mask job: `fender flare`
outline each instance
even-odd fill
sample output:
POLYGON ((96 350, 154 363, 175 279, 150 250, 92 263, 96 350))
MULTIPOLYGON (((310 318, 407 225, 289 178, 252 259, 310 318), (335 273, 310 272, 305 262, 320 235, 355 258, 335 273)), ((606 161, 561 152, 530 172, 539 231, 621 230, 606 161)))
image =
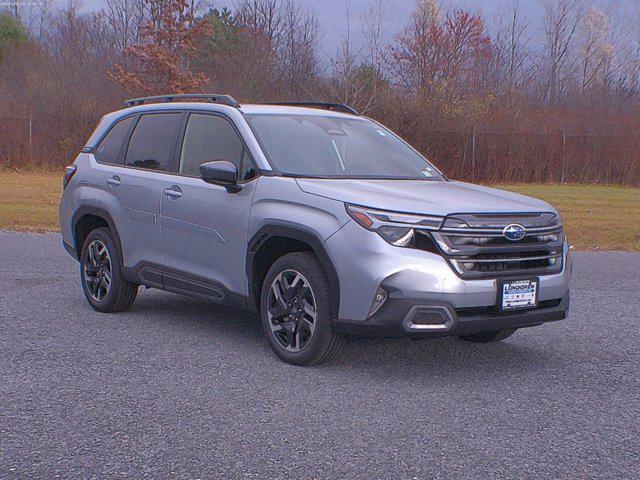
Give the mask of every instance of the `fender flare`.
POLYGON ((118 230, 110 214, 105 210, 98 207, 88 205, 80 206, 73 215, 71 223, 72 225, 73 241, 75 250, 77 254, 77 260, 80 256, 79 248, 81 249, 83 245, 78 245, 78 240, 76 237, 76 227, 81 218, 86 215, 91 215, 99 217, 105 220, 114 236, 121 269, 124 269, 124 261, 121 241, 118 230))
POLYGON ((329 281, 330 293, 332 301, 332 309, 334 316, 338 316, 340 300, 340 290, 339 277, 336 269, 330 257, 325 248, 322 240, 316 232, 296 224, 288 223, 279 223, 277 224, 269 224, 262 227, 256 232, 248 243, 246 259, 246 272, 248 284, 248 304, 253 305, 253 301, 256 297, 256 292, 254 286, 254 271, 255 259, 256 254, 266 241, 273 237, 285 237, 305 243, 310 246, 318 259, 329 281))

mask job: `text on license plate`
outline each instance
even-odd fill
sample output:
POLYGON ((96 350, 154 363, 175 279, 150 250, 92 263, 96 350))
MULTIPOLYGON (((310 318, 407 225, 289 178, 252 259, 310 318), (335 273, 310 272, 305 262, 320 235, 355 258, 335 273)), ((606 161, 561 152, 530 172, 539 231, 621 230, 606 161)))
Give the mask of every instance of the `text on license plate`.
POLYGON ((517 281, 510 281, 502 284, 501 301, 501 309, 507 309, 528 308, 537 306, 537 290, 538 284, 536 280, 519 280, 517 281))

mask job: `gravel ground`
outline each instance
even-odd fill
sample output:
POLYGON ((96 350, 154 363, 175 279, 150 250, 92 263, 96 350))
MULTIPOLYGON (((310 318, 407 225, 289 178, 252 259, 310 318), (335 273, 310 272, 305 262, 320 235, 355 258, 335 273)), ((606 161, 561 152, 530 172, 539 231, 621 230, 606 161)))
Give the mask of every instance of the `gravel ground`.
POLYGON ((62 249, 60 236, 0 233, 0 478, 456 478, 637 478, 640 474, 640 294, 640 253, 576 253, 572 313, 569 320, 521 331, 503 343, 486 346, 445 339, 412 342, 408 340, 351 340, 344 352, 328 364, 310 369, 282 364, 269 350, 256 319, 247 313, 159 291, 143 290, 132 310, 124 314, 98 314, 84 300, 78 280, 77 265, 62 249))

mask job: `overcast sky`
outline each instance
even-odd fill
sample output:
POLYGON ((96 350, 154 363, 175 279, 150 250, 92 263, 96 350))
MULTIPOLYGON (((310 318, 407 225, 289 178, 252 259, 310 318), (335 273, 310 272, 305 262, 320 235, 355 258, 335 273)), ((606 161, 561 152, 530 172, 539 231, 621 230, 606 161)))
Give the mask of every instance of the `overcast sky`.
MULTIPOLYGON (((305 7, 313 10, 319 17, 321 33, 320 52, 330 55, 334 53, 340 40, 346 31, 346 23, 345 16, 347 1, 350 5, 351 27, 352 37, 357 44, 361 39, 360 30, 362 17, 371 8, 372 0, 296 0, 305 7)), ((388 37, 395 35, 406 25, 417 0, 387 0, 388 4, 385 16, 385 29, 388 37)), ((482 13, 490 25, 500 10, 507 10, 513 0, 448 0, 447 4, 453 6, 461 6, 482 13)), ((530 35, 535 38, 539 26, 541 0, 521 0, 523 14, 527 16, 531 24, 530 35)), ((104 0, 75 0, 86 9, 98 9, 104 4, 104 0)), ((612 5, 615 1, 624 4, 630 2, 640 2, 640 0, 597 0, 596 3, 603 8, 612 5)), ((212 5, 219 8, 226 6, 232 8, 234 0, 213 0, 212 5)), ((53 0, 54 4, 63 6, 70 0, 53 0)))

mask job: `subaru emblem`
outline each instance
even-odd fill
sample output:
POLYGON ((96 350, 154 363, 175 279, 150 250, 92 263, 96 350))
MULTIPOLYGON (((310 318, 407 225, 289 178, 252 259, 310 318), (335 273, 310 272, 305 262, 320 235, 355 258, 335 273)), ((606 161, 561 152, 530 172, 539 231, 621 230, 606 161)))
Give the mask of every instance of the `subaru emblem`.
POLYGON ((522 225, 518 224, 509 224, 504 228, 502 232, 505 238, 512 241, 518 241, 525 237, 526 233, 526 229, 522 225))

